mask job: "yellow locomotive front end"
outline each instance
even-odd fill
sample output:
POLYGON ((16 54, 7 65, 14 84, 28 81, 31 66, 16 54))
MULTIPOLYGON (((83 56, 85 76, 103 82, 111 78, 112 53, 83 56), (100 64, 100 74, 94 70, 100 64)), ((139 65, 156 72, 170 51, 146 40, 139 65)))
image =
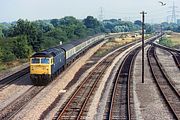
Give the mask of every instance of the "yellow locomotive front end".
POLYGON ((31 58, 30 61, 31 65, 30 63, 30 74, 40 74, 38 75, 45 74, 49 74, 50 76, 51 72, 51 67, 50 58, 31 58))
POLYGON ((52 59, 54 58, 50 57, 52 58, 46 57, 33 57, 31 58, 30 59, 30 77, 34 85, 44 85, 48 83, 49 83, 49 82, 51 79, 51 74, 52 70, 51 72, 52 59))

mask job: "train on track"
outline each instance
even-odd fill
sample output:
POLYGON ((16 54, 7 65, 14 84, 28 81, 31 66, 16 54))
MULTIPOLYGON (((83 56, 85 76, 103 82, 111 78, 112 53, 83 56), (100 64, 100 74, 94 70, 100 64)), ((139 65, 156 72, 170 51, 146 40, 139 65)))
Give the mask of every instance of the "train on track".
POLYGON ((83 40, 75 40, 69 43, 62 45, 57 46, 43 51, 42 52, 38 52, 32 55, 30 59, 30 78, 33 84, 36 85, 40 86, 41 85, 46 85, 51 82, 54 78, 60 74, 62 70, 63 70, 69 65, 83 53, 88 49, 94 45, 101 41, 105 38, 105 36, 104 34, 100 34, 83 40))

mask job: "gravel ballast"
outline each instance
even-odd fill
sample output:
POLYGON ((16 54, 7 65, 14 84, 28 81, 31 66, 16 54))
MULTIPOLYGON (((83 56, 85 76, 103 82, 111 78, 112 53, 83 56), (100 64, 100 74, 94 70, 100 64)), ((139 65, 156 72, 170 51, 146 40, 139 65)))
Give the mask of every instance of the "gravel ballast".
MULTIPOLYGON (((142 83, 141 78, 141 71, 142 66, 141 59, 142 59, 141 56, 142 53, 140 52, 137 56, 137 58, 136 58, 133 70, 133 87, 134 105, 135 111, 137 120, 168 120, 173 119, 171 115, 170 116, 169 111, 161 95, 160 95, 159 91, 151 74, 149 65, 148 64, 147 57, 145 57, 145 81, 146 82, 142 83)), ((148 47, 146 47, 145 52, 147 55, 147 51, 148 47)), ((146 54, 145 56, 147 56, 146 54)))
POLYGON ((177 89, 180 93, 180 71, 178 67, 177 67, 175 62, 172 56, 173 55, 168 52, 168 51, 158 48, 157 47, 156 51, 158 59, 159 59, 162 66, 166 72, 167 74, 170 78, 174 85, 177 89))
POLYGON ((119 55, 115 58, 112 64, 108 69, 109 70, 107 70, 105 75, 101 81, 102 81, 101 83, 101 87, 99 87, 94 98, 93 97, 93 101, 91 105, 86 119, 91 119, 102 120, 103 118, 104 113, 106 105, 106 102, 109 96, 109 92, 111 88, 113 79, 114 79, 115 75, 118 70, 118 68, 121 63, 126 55, 126 54, 130 52, 130 50, 134 49, 134 47, 139 45, 141 44, 136 44, 135 46, 131 47, 124 51, 119 55))
POLYGON ((18 81, 14 82, 9 86, 3 90, 1 91, 0 92, 0 110, 4 108, 6 106, 12 102, 17 98, 31 87, 32 87, 31 81, 29 79, 29 75, 24 75, 26 76, 21 77, 18 81))

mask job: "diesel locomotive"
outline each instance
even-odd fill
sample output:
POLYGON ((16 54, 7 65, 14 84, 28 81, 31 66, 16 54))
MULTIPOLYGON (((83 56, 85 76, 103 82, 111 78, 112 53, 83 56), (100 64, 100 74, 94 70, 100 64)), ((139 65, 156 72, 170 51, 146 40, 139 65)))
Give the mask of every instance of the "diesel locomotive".
POLYGON ((86 39, 84 40, 75 40, 69 43, 62 45, 57 46, 43 51, 42 52, 38 52, 32 55, 30 59, 30 76, 31 80, 34 85, 46 85, 51 82, 54 78, 60 74, 63 69, 64 69, 82 53, 89 48, 95 44, 99 42, 105 38, 105 36, 104 34, 100 34, 86 39))

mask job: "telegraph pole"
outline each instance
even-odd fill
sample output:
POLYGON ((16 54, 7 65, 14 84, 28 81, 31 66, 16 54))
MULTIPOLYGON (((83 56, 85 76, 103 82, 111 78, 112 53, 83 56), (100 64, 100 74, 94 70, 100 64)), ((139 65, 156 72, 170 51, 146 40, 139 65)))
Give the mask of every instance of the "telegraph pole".
POLYGON ((161 36, 160 40, 162 40, 162 23, 160 24, 161 32, 161 36))
POLYGON ((144 21, 145 14, 148 14, 143 11, 139 14, 142 14, 142 83, 144 83, 144 30, 145 26, 144 21))

